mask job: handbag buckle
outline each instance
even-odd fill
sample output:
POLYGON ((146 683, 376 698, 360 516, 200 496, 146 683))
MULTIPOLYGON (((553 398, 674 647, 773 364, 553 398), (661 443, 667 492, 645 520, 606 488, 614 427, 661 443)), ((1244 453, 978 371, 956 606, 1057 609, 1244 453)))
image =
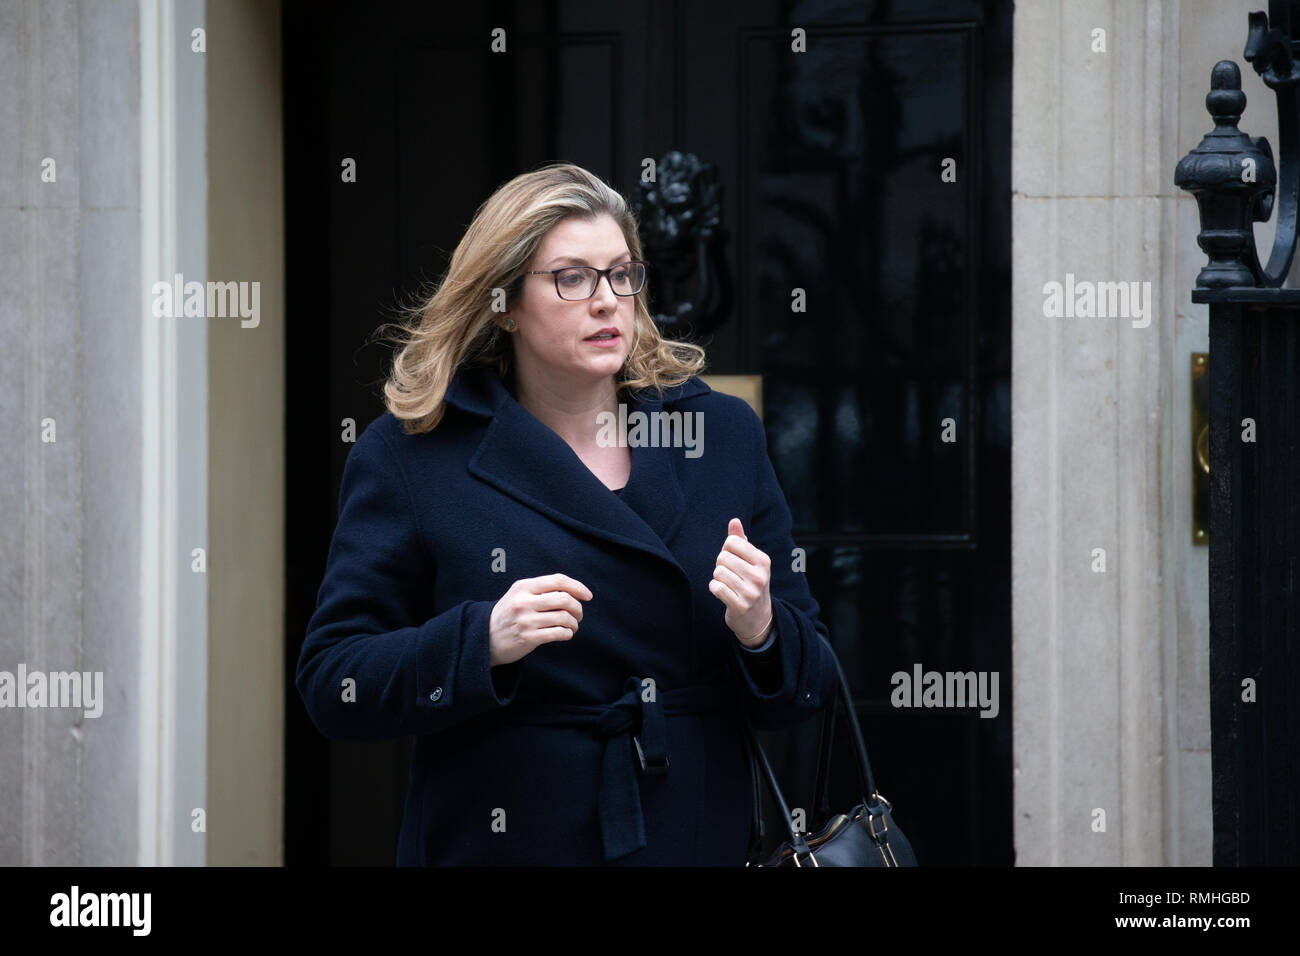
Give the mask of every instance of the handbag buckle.
POLYGON ((883 811, 879 814, 873 814, 868 811, 868 827, 871 837, 878 842, 884 838, 888 831, 888 825, 885 819, 883 811), (878 818, 881 823, 881 829, 879 833, 876 830, 875 823, 878 818))
MULTIPOLYGON (((819 865, 814 854, 810 848, 807 851, 809 858, 812 862, 812 865, 819 868, 819 865)), ((799 861, 799 854, 797 850, 793 854, 794 863, 796 867, 802 867, 799 861)))
POLYGON ((638 735, 634 735, 633 740, 637 753, 642 773, 648 775, 658 775, 667 774, 669 767, 669 762, 666 755, 663 757, 662 762, 648 763, 638 735))
POLYGON ((800 852, 808 853, 807 854, 814 867, 820 867, 811 848, 803 838, 801 834, 796 833, 794 841, 791 848, 793 861, 796 867, 801 867, 804 865, 799 862, 800 852))
MULTIPOLYGON (((892 848, 888 843, 887 834, 889 829, 884 810, 877 814, 872 814, 868 808, 868 830, 881 856, 884 865, 898 867, 899 864, 892 848), (877 832, 874 824, 878 818, 881 823, 881 830, 877 832)), ((872 795, 878 797, 887 807, 892 805, 877 793, 872 795)))

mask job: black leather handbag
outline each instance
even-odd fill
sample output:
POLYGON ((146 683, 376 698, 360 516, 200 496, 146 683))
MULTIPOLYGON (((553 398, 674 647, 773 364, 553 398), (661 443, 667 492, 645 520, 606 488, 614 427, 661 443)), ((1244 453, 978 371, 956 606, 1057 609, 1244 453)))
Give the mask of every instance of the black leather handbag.
POLYGON ((846 678, 829 642, 819 634, 836 668, 839 685, 836 699, 827 710, 822 725, 817 776, 814 792, 818 817, 829 810, 829 775, 831 750, 837 706, 843 702, 856 748, 863 798, 850 812, 833 814, 817 832, 805 835, 798 831, 769 761, 746 716, 745 723, 749 743, 754 802, 751 837, 746 866, 917 866, 917 862, 909 841, 894 822, 891 803, 877 791, 846 678), (769 857, 759 860, 764 838, 764 826, 759 766, 781 812, 789 837, 769 857))

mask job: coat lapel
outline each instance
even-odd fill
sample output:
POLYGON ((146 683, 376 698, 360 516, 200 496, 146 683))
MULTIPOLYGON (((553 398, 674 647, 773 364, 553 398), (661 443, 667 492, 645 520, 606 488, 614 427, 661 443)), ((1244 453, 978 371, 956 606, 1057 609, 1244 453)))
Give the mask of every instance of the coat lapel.
MULTIPOLYGON (((632 445, 630 475, 622 495, 610 491, 582 462, 567 442, 527 411, 493 369, 482 365, 459 368, 444 398, 449 404, 492 419, 468 466, 470 473, 536 511, 575 530, 656 555, 684 572, 668 546, 684 515, 686 502, 677 471, 685 452, 680 448, 632 445)), ((629 411, 652 413, 677 400, 710 390, 696 378, 681 385, 665 391, 662 400, 652 388, 628 399, 629 411)))

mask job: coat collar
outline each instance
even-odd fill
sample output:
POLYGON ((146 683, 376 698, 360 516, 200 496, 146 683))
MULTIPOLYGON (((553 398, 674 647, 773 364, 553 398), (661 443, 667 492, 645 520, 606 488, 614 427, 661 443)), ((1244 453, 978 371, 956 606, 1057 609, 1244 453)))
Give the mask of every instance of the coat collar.
MULTIPOLYGON (((614 494, 583 463, 567 443, 517 402, 512 385, 487 366, 468 366, 458 369, 444 397, 447 403, 468 412, 492 419, 468 466, 470 473, 535 510, 574 529, 659 556, 684 572, 668 546, 684 514, 686 501, 677 472, 685 460, 684 448, 631 446, 631 472, 622 494, 614 494)), ((662 397, 653 389, 644 389, 625 398, 629 411, 652 413, 674 403, 710 391, 707 385, 693 377, 683 384, 666 389, 662 397)))
MULTIPOLYGON (((505 381, 489 366, 461 366, 456 370, 444 396, 446 402, 470 412, 490 417, 494 415, 499 405, 507 399, 514 400, 515 394, 513 380, 505 381)), ((646 401, 653 399, 656 405, 664 405, 709 392, 711 388, 697 377, 693 377, 680 385, 666 388, 661 400, 653 390, 642 390, 646 401)))

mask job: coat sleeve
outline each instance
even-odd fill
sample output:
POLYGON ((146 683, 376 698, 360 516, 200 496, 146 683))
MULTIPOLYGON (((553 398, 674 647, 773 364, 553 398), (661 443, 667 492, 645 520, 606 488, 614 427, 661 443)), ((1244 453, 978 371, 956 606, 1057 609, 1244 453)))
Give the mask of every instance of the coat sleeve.
POLYGON ((839 678, 829 656, 828 633, 819 616, 819 606, 811 594, 804 572, 793 569, 792 516, 768 455, 765 430, 756 413, 744 405, 753 434, 752 446, 757 478, 751 522, 746 525, 746 536, 771 559, 769 588, 773 613, 773 644, 762 656, 744 648, 737 639, 732 641, 735 663, 750 721, 757 730, 775 730, 801 723, 833 702, 839 678))
POLYGON ((437 733, 474 716, 508 706, 518 688, 519 664, 489 667, 489 620, 494 601, 468 599, 430 618, 436 568, 421 542, 412 498, 403 472, 387 440, 374 424, 363 433, 348 455, 341 483, 339 513, 318 598, 298 661, 295 682, 315 726, 328 737, 349 741, 437 733))

